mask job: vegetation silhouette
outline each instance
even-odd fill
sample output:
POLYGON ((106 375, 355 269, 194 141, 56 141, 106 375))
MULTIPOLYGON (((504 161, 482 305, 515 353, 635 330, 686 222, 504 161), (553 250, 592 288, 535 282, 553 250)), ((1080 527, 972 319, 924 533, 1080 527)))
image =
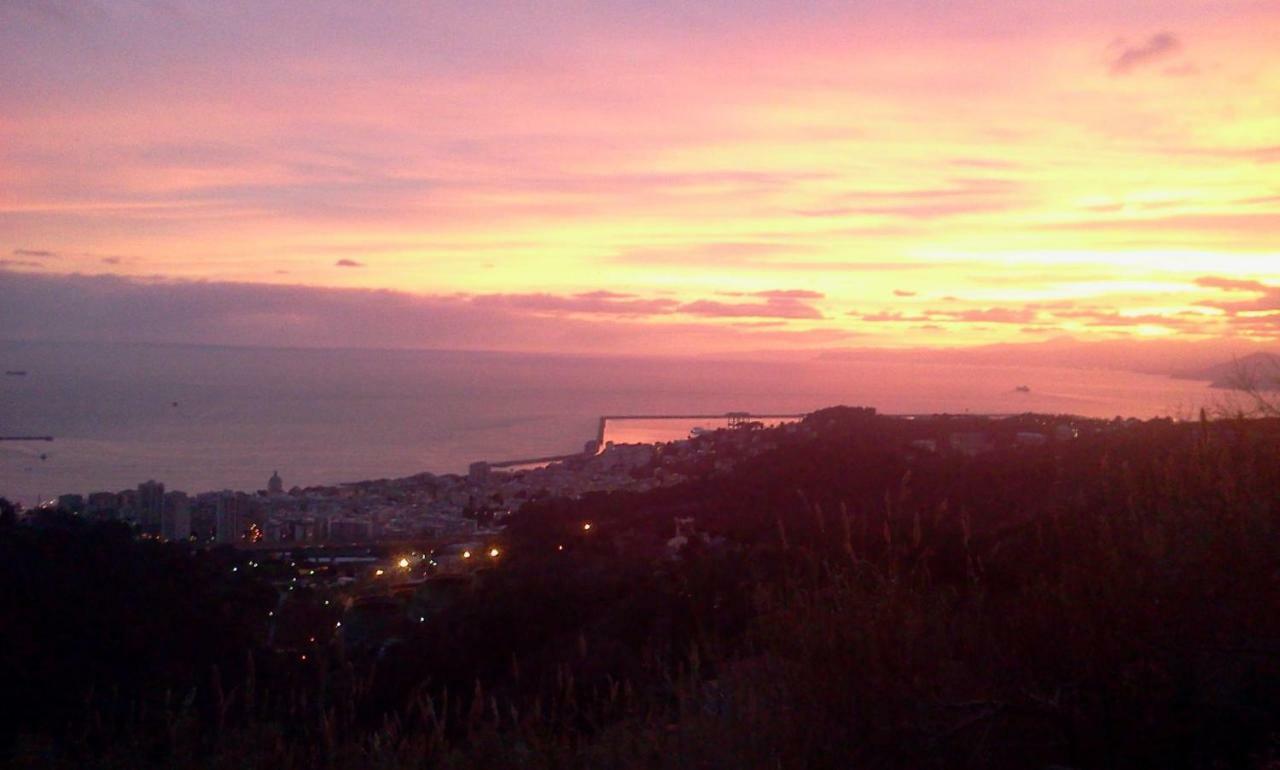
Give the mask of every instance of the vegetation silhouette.
POLYGON ((795 429, 763 431, 778 447, 724 472, 644 494, 603 494, 531 502, 513 516, 503 536, 504 566, 483 573, 460 601, 442 602, 427 622, 403 624, 388 643, 354 650, 337 640, 306 661, 268 646, 262 623, 275 592, 256 578, 229 571, 236 555, 136 541, 124 530, 51 514, 0 532, 0 572, 9 590, 5 612, 32 635, 4 634, 3 673, 21 707, 4 737, 11 762, 36 767, 530 767, 846 767, 979 768, 1073 767, 1270 768, 1280 756, 1280 420, 1092 422, 1075 438, 1026 447, 1017 436, 1065 422, 1035 414, 994 423, 965 417, 911 423, 853 408, 816 412, 795 429), (993 450, 972 456, 922 444, 974 429, 989 432, 993 450), (692 534, 675 554, 670 544, 678 517, 692 534))

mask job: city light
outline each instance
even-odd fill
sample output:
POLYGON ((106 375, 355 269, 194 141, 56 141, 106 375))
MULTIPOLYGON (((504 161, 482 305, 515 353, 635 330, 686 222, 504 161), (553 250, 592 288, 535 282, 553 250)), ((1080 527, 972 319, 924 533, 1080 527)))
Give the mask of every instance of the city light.
POLYGON ((0 248, 0 481, 0 583, 17 601, 1 600, 0 676, 24 696, 0 729, 33 764, 208 765, 437 764, 478 767, 636 754, 670 766, 905 764, 1066 767, 1280 764, 1280 600, 1280 412, 1280 0, 595 2, 267 2, 0 0, 0 248), (578 556, 548 563, 536 550, 561 534, 578 556), (434 629, 411 632, 412 610, 434 612, 434 629))

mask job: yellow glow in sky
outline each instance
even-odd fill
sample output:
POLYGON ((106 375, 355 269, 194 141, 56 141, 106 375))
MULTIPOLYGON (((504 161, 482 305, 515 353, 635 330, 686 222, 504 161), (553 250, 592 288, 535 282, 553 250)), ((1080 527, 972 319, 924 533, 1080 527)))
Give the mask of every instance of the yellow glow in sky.
POLYGON ((0 242, 4 282, 75 281, 74 291, 110 293, 123 284, 164 293, 223 283, 244 298, 211 336, 250 343, 263 325, 318 345, 374 339, 357 335, 369 302, 412 316, 393 344, 585 350, 668 331, 680 352, 789 347, 952 345, 1054 338, 1230 337, 1265 342, 1280 337, 1280 59, 1274 40, 1280 6, 1246 2, 1116 2, 1102 8, 1060 3, 786 3, 761 0, 738 7, 604 4, 570 14, 519 4, 404 4, 357 10, 346 4, 270 2, 234 15, 201 3, 89 6, 53 13, 25 3, 0 7, 0 242), (351 337, 334 335, 315 307, 349 307, 351 337), (390 293, 278 293, 269 287, 390 293), (486 337, 483 318, 508 324, 486 337))

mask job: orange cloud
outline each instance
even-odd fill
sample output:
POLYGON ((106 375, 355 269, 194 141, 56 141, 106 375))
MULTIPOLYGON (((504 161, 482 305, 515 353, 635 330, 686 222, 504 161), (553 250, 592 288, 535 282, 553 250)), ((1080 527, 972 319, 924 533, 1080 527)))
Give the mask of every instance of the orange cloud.
MULTIPOLYGON (((121 277, 371 291, 393 289, 467 311, 538 320, 537 329, 577 320, 693 329, 678 346, 736 346, 753 334, 809 343, 862 333, 878 345, 910 345, 943 337, 956 346, 1017 339, 1032 333, 1127 334, 1157 323, 1187 336, 1274 334, 1269 292, 1280 280, 1274 105, 1258 96, 1280 89, 1280 62, 1272 39, 1280 9, 1246 0, 1170 0, 1153 21, 1150 2, 1123 0, 1093 8, 1035 0, 1015 12, 1008 3, 807 4, 754 0, 744 8, 656 1, 643 7, 607 2, 566 14, 533 7, 452 2, 361 7, 316 0, 304 15, 270 2, 228 13, 216 5, 177 0, 166 4, 65 5, 54 15, 35 3, 0 4, 0 179, 0 246, 22 272, 110 270, 121 277), (1227 285, 1196 281, 1210 273, 1256 296, 1222 297, 1227 285)), ((501 344, 535 347, 553 336, 569 348, 587 338, 513 325, 501 344)), ((353 334, 315 320, 314 333, 353 334)))

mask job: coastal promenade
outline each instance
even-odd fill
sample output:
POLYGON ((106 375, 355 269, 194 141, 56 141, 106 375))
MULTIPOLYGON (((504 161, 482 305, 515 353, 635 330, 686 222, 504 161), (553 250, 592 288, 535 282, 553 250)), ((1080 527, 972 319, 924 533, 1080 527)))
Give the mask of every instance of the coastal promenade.
MULTIPOLYGON (((709 414, 634 414, 604 415, 599 418, 595 444, 599 448, 604 447, 607 427, 610 422, 625 421, 688 420, 728 420, 730 428, 753 421, 770 420, 801 420, 809 413, 763 414, 736 411, 732 412, 709 414)), ((498 469, 530 465, 539 465, 562 461, 582 456, 582 452, 525 459, 498 461, 488 463, 489 467, 498 469)))
POLYGON ((670 414, 648 415, 606 415, 599 418, 596 441, 603 446, 608 423, 613 421, 662 420, 716 420, 725 419, 729 421, 730 427, 752 421, 771 420, 797 420, 805 418, 808 413, 770 414, 754 414, 746 412, 729 412, 718 414, 670 414))
MULTIPOLYGON (((759 414, 738 411, 712 414, 634 414, 604 415, 599 418, 595 444, 597 448, 603 448, 608 424, 615 421, 700 420, 728 420, 731 427, 757 421, 803 420, 810 413, 781 413, 759 414)), ((583 456, 582 451, 532 458, 489 462, 488 467, 496 469, 543 465, 583 456)), ((976 417, 990 419, 1000 419, 1015 416, 1011 413, 989 413, 977 414, 966 412, 959 414, 906 414, 884 415, 895 419, 914 420, 935 419, 945 417, 976 417)))

